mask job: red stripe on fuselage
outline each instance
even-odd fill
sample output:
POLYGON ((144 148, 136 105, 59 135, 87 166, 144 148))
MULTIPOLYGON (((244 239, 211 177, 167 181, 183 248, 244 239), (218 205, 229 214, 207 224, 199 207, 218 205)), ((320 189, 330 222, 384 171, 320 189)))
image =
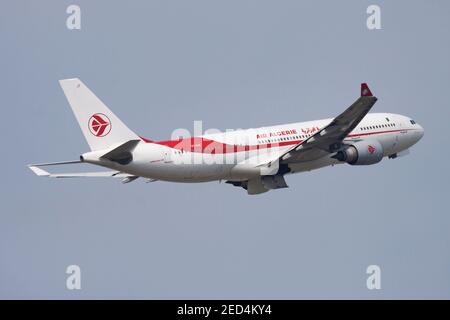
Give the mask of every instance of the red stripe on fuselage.
MULTIPOLYGON (((213 154, 220 154, 250 151, 275 147, 281 147, 285 146, 296 145, 305 140, 297 140, 281 141, 273 143, 253 145, 232 145, 201 137, 192 137, 176 140, 154 141, 141 137, 144 142, 157 144, 169 147, 180 151, 213 154)), ((399 132, 409 130, 407 129, 402 129, 398 130, 392 130, 373 132, 354 134, 349 134, 346 138, 354 137, 399 132)))
POLYGON ((177 150, 189 152, 205 153, 210 154, 220 154, 241 152, 250 151, 269 148, 279 146, 286 146, 300 143, 303 140, 298 140, 282 141, 275 143, 264 144, 250 145, 236 145, 228 144, 205 138, 199 137, 192 137, 176 140, 169 140, 165 141, 153 142, 156 144, 163 145, 177 150))

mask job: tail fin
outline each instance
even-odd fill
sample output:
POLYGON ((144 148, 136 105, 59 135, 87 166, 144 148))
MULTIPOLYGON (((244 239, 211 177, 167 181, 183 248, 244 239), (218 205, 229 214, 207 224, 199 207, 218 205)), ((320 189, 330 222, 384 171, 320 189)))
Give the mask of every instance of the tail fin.
POLYGON ((107 148, 114 144, 121 143, 131 140, 140 140, 139 136, 132 131, 92 92, 78 78, 70 79, 60 80, 60 84, 77 120, 91 150, 97 150, 107 148))

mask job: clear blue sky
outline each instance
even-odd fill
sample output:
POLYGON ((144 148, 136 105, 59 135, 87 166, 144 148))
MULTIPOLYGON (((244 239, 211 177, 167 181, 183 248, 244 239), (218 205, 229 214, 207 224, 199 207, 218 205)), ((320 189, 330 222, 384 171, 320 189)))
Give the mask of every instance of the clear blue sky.
POLYGON ((450 218, 447 206, 449 172, 448 123, 450 116, 447 93, 450 84, 449 1, 76 1, 82 12, 81 31, 70 31, 65 27, 67 1, 20 1, 5 2, 0 13, 0 82, 2 157, 0 228, 0 298, 446 298, 450 298, 450 218), (334 117, 358 98, 360 82, 368 82, 379 99, 373 110, 408 115, 425 127, 425 136, 405 157, 366 167, 339 166, 287 177, 290 188, 250 197, 243 190, 223 183, 179 184, 160 182, 146 184, 140 180, 124 185, 117 180, 54 180, 35 177, 26 167, 27 163, 75 159, 88 148, 57 81, 68 77, 79 77, 132 129, 150 139, 167 139, 175 128, 193 129, 193 120, 202 120, 206 128, 242 128, 334 117), (377 263, 382 269, 382 290, 369 292, 366 287, 366 266, 377 263), (74 263, 82 269, 82 291, 67 291, 65 268, 74 263), (375 3, 381 6, 382 30, 370 31, 366 28, 366 6, 375 3))

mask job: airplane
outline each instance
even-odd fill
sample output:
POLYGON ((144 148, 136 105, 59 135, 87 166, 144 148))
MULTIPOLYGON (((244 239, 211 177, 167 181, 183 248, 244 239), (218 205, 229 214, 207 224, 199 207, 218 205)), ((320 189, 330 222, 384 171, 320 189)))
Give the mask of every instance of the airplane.
POLYGON ((251 195, 264 193, 270 190, 286 188, 285 175, 308 171, 338 164, 349 164, 353 166, 377 164, 385 157, 392 159, 409 153, 409 148, 418 142, 424 135, 424 129, 412 119, 403 115, 388 113, 368 113, 377 100, 366 83, 361 83, 361 95, 350 107, 334 118, 272 126, 207 134, 191 137, 183 137, 162 141, 153 141, 138 135, 130 129, 78 78, 60 80, 60 84, 85 137, 90 148, 89 152, 83 153, 78 160, 28 165, 30 169, 38 176, 57 178, 96 177, 110 177, 121 178, 123 183, 129 183, 141 177, 147 181, 194 182, 222 181, 244 189, 251 195), (67 173, 50 173, 42 167, 86 163, 108 168, 108 171, 67 173))

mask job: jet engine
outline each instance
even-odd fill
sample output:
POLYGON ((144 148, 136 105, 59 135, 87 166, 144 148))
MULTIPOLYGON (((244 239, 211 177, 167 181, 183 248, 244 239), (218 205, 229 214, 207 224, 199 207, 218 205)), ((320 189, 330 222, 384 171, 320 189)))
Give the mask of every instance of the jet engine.
POLYGON ((375 164, 381 161, 383 157, 383 149, 381 144, 376 140, 363 140, 365 141, 360 141, 347 145, 344 149, 339 151, 332 157, 340 161, 346 162, 352 165, 368 165, 375 164))

